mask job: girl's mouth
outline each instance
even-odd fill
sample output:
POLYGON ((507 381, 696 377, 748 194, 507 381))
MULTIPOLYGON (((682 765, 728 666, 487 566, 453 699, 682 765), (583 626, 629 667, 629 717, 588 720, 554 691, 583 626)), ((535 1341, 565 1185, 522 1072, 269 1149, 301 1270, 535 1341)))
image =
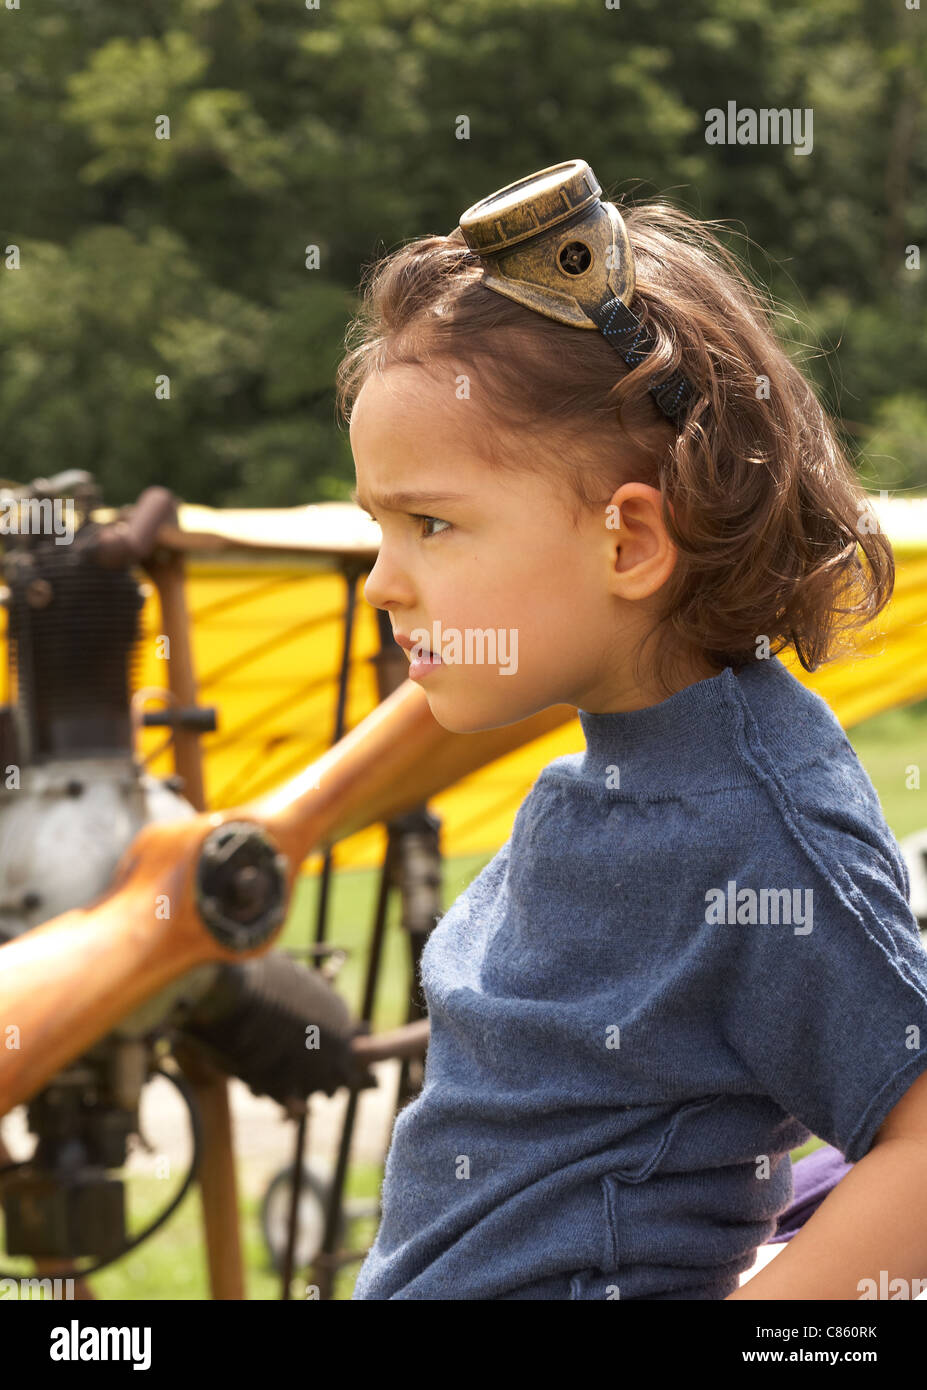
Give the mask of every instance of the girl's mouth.
POLYGON ((416 681, 443 664, 440 657, 435 653, 428 652, 419 657, 412 657, 409 670, 409 679, 416 681))

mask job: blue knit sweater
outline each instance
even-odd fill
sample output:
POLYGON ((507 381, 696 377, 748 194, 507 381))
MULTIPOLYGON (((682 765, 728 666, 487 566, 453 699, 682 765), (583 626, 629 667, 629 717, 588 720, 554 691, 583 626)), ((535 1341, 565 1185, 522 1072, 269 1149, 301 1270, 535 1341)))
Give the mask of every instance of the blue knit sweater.
POLYGON ((910 906, 908 870, 868 778, 829 706, 774 657, 697 682, 655 706, 628 712, 579 715, 588 747, 545 766, 518 811, 510 838, 437 924, 421 958, 421 979, 432 1023, 423 1090, 397 1117, 386 1162, 380 1230, 357 1278, 354 1299, 722 1299, 735 1288, 792 1196, 790 1151, 815 1134, 855 1162, 865 1155, 883 1119, 927 1065, 927 959, 910 906))

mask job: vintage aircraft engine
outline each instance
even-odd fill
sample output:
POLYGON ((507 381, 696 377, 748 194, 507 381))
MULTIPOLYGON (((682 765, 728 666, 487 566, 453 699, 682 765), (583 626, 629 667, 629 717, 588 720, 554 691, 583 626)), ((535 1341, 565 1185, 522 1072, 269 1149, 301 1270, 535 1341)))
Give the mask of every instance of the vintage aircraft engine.
MULTIPOLYGON (((156 487, 142 494, 128 522, 100 526, 91 517, 103 503, 91 474, 75 471, 0 492, 9 680, 16 700, 0 708, 0 944, 70 909, 88 905, 104 891, 124 850, 149 822, 194 816, 178 779, 147 776, 133 747, 130 705, 144 591, 131 569, 148 554, 172 494, 156 487)), ((28 1105, 28 1124, 39 1140, 33 1158, 4 1174, 1 1189, 8 1253, 43 1258, 96 1257, 95 1269, 124 1253, 127 1243, 123 1183, 106 1172, 124 1165, 129 1135, 138 1130, 138 1105, 143 1084, 157 1072, 156 1043, 165 1035, 192 1037, 222 1070, 283 1103, 322 1088, 330 1096, 340 1084, 375 1085, 373 1076, 358 1072, 349 1044, 356 1031, 346 1005, 316 970, 273 951, 238 965, 207 964, 189 972, 128 1017, 92 1050, 59 1073, 28 1105), (308 1023, 318 1024, 325 1045, 308 1051, 304 1038, 308 1023)), ((181 711, 187 728, 215 729, 214 710, 181 711)), ((0 1046, 42 1045, 16 1036, 15 1021, 0 1019, 0 1046)), ((168 723, 168 717, 151 714, 145 724, 168 723)), ((192 1092, 172 1076, 192 1107, 192 1092)), ((194 1115, 194 1167, 198 1158, 194 1115)))

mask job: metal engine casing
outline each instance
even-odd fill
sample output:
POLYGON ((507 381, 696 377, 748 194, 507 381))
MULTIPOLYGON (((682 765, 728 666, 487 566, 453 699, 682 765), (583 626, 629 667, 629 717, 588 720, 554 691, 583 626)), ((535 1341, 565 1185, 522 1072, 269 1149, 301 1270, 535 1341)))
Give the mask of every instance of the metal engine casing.
MULTIPOLYGON (((7 790, 8 769, 0 769, 0 939, 10 939, 65 912, 89 904, 104 892, 124 851, 143 827, 153 822, 192 818, 197 814, 191 804, 164 781, 139 772, 132 755, 52 760, 19 768, 19 788, 7 790)), ((196 1000, 213 983, 217 967, 208 964, 185 974, 122 1021, 113 1032, 124 1037, 140 1037, 165 1017, 181 999, 196 1000)))

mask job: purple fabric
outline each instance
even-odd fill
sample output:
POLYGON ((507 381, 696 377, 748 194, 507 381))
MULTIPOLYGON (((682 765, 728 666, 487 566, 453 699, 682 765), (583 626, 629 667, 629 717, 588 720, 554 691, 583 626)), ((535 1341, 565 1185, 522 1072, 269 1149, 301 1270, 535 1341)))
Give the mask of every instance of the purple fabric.
POLYGON ((778 1218, 776 1230, 767 1243, 782 1243, 792 1238, 807 1221, 829 1193, 854 1165, 847 1162, 837 1149, 829 1145, 824 1145, 799 1159, 793 1166, 793 1200, 778 1218))

